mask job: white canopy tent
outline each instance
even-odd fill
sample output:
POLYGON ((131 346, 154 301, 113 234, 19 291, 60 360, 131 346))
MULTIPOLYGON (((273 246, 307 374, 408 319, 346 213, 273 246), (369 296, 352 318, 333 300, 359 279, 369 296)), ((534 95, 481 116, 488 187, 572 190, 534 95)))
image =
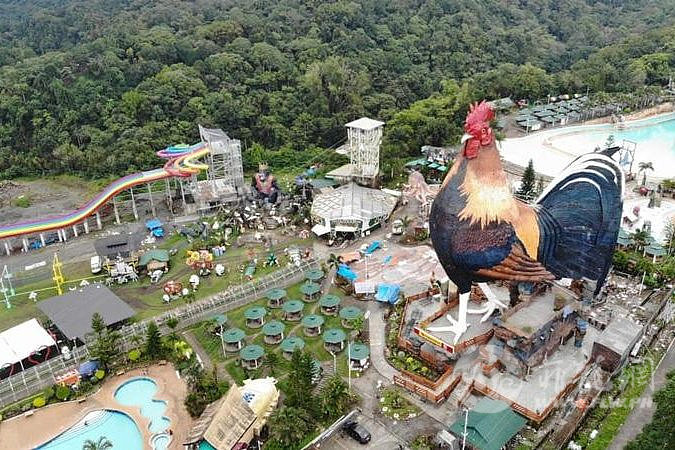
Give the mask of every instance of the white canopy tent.
POLYGON ((38 320, 34 318, 0 333, 0 368, 17 363, 28 357, 34 353, 51 346, 57 345, 53 338, 39 323, 38 320))

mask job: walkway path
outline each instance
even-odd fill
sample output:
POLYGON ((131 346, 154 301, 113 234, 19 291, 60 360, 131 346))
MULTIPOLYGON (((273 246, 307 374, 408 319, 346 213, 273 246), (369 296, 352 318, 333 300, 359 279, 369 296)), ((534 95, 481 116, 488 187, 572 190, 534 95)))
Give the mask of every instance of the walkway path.
MULTIPOLYGON (((381 305, 376 302, 372 301, 368 302, 369 320, 369 331, 371 354, 371 361, 373 366, 380 375, 385 378, 387 382, 392 383, 394 376, 400 373, 388 363, 384 354, 386 343, 385 329, 386 323, 383 317, 381 305)), ((408 398, 432 418, 444 425, 451 423, 457 412, 455 408, 446 401, 439 404, 432 404, 422 401, 414 395, 408 395, 408 398)))
POLYGON ((652 381, 645 390, 634 408, 621 428, 609 447, 609 450, 621 450, 642 431, 643 427, 651 421, 655 410, 655 405, 652 400, 653 394, 665 384, 666 380, 666 373, 675 368, 675 341, 672 341, 663 359, 653 375, 652 381))
MULTIPOLYGON (((210 373, 212 372, 214 366, 213 362, 208 354, 193 334, 189 330, 182 333, 183 337, 196 353, 201 361, 203 365, 205 372, 210 373)), ((235 381, 229 374, 222 365, 216 365, 219 379, 226 379, 231 385, 235 384, 235 381)))

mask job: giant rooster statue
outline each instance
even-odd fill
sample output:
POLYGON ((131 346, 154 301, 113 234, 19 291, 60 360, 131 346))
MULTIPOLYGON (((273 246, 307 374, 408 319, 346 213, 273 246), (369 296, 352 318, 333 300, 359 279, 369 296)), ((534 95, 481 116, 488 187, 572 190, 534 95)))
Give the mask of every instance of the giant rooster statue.
POLYGON ((499 280, 534 282, 550 281, 559 278, 588 279, 596 281, 599 291, 609 270, 620 223, 624 180, 621 168, 611 157, 611 152, 589 153, 576 158, 547 188, 534 205, 525 204, 512 196, 490 124, 494 114, 488 103, 473 104, 465 121, 462 148, 432 205, 430 216, 430 235, 437 255, 448 276, 459 289, 459 316, 457 320, 448 315, 451 327, 429 328, 438 331, 452 331, 455 335, 455 344, 467 328, 466 313, 487 313, 482 320, 488 319, 495 305, 479 311, 469 311, 467 307, 472 283, 499 280))

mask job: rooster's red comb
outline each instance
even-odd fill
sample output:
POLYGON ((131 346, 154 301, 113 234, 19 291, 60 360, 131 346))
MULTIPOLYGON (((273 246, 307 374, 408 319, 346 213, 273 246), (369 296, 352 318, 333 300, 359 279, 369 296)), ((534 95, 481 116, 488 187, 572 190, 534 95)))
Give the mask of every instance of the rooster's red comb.
POLYGON ((484 100, 479 103, 471 104, 465 122, 464 128, 467 133, 474 135, 482 129, 489 126, 489 122, 494 118, 494 112, 491 106, 484 100))

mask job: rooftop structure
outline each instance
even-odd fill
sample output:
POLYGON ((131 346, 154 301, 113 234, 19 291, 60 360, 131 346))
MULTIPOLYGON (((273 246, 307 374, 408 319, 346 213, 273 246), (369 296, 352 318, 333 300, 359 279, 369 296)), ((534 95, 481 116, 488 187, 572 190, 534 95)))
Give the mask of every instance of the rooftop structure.
POLYGON ((313 229, 317 235, 339 232, 363 233, 380 224, 390 216, 398 202, 396 198, 379 190, 364 187, 352 182, 327 193, 316 196, 311 208, 311 214, 316 225, 313 229))
POLYGON ((369 118, 364 117, 346 124, 348 137, 345 146, 341 147, 340 152, 348 155, 350 159, 350 163, 335 170, 328 173, 325 177, 341 181, 356 180, 365 184, 371 185, 375 183, 379 174, 380 145, 382 138, 384 122, 377 121, 369 118))
MULTIPOLYGON (((466 425, 466 441, 474 448, 482 450, 498 450, 504 447, 508 442, 526 423, 526 419, 511 410, 506 403, 488 398, 483 398, 468 413, 466 425)), ((461 438, 465 429, 465 417, 463 413, 449 428, 452 433, 461 438)))
POLYGON ((128 258, 139 249, 141 243, 144 238, 143 233, 133 233, 131 234, 124 234, 114 235, 99 239, 94 242, 94 248, 99 256, 113 260, 119 255, 123 258, 128 258))
POLYGON ((221 205, 235 203, 245 194, 245 187, 241 151, 241 144, 239 140, 230 138, 223 130, 203 128, 200 124, 199 129, 202 142, 206 143, 209 152, 205 158, 208 165, 206 180, 197 181, 194 175, 191 182, 191 191, 198 210, 208 210, 221 205))
POLYGON ((57 345, 51 335, 38 323, 37 319, 33 318, 0 333, 0 368, 11 366, 22 361, 37 352, 49 347, 57 345))
POLYGON ((91 327, 91 321, 94 313, 100 313, 106 326, 114 325, 133 316, 136 312, 109 289, 99 284, 95 284, 55 297, 39 302, 37 305, 61 331, 69 339, 83 339, 85 335, 93 331, 91 327))
POLYGON ((592 353, 592 358, 604 369, 611 372, 622 366, 631 350, 635 345, 642 334, 642 327, 628 319, 620 317, 615 317, 602 332, 593 344, 592 353))
POLYGON ((187 449, 230 449, 235 448, 239 445, 246 445, 258 434, 272 411, 277 405, 279 393, 275 385, 277 380, 268 377, 263 379, 245 380, 243 387, 232 386, 224 398, 208 406, 197 421, 184 444, 187 449))

